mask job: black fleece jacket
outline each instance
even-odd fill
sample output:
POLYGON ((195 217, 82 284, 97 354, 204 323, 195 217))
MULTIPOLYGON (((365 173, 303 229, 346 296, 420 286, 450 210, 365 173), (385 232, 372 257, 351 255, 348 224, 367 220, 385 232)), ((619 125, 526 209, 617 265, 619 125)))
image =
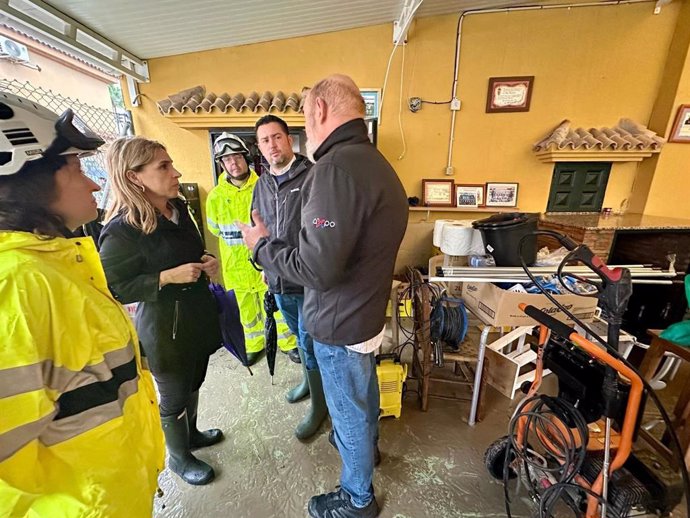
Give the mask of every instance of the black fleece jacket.
POLYGON ((354 119, 334 130, 315 152, 316 163, 312 168, 309 189, 302 208, 302 226, 297 247, 288 245, 284 240, 270 236, 258 241, 253 258, 266 269, 305 288, 305 326, 314 339, 322 343, 345 346, 370 339, 380 332, 385 322, 385 311, 390 292, 395 259, 407 225, 408 206, 405 192, 393 168, 368 139, 366 125, 362 119, 354 119))
MULTIPOLYGON (((312 163, 305 156, 297 155, 289 170, 283 174, 288 176, 279 186, 275 176, 267 172, 261 175, 254 188, 251 209, 257 209, 270 232, 272 238, 279 239, 290 246, 299 246, 299 233, 302 227, 301 214, 303 200, 306 196, 312 163)), ((272 270, 268 268, 265 272, 270 292, 280 294, 301 294, 305 291, 301 285, 285 279, 272 270)))

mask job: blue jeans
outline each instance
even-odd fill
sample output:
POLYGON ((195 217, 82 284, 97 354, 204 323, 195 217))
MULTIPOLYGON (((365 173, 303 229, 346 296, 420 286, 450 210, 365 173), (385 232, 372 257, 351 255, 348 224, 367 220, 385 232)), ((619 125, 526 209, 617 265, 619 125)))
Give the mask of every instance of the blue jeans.
POLYGON ((282 314, 290 330, 298 339, 298 345, 304 355, 306 362, 306 368, 311 371, 319 368, 314 354, 313 340, 304 327, 303 310, 304 295, 298 294, 291 295, 279 294, 275 294, 276 303, 282 314))
POLYGON ((363 354, 352 351, 343 346, 324 344, 314 340, 314 350, 321 373, 325 397, 335 433, 335 438, 342 461, 341 487, 349 494, 354 505, 361 508, 369 504, 373 497, 374 448, 378 437, 378 420, 380 400, 374 353, 363 354))

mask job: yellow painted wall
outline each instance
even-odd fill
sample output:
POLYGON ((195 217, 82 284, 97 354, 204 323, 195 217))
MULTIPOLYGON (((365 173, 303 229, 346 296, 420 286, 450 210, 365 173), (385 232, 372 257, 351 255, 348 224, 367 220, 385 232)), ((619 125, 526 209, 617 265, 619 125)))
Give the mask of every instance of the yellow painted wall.
MULTIPOLYGON (((653 3, 558 10, 528 11, 470 16, 464 22, 461 58, 459 96, 463 104, 457 120, 453 163, 456 183, 483 183, 487 181, 516 181, 520 183, 519 206, 522 211, 544 211, 554 165, 537 161, 530 148, 565 117, 584 127, 614 125, 620 117, 630 117, 646 125, 661 85, 661 77, 680 8, 675 1, 653 16, 653 3), (534 74, 535 81, 530 112, 506 114, 485 114, 488 77, 534 74)), ((297 91, 331 72, 349 73, 361 87, 381 88, 391 47, 392 29, 392 24, 150 60, 151 83, 141 85, 144 107, 132 109, 137 133, 163 141, 187 180, 200 183, 203 197, 212 184, 208 133, 203 130, 182 130, 159 114, 154 101, 201 83, 211 92, 297 91)), ((401 117, 406 143, 405 156, 398 121, 402 49, 395 56, 389 78, 378 145, 395 167, 409 195, 421 195, 421 178, 444 178, 450 126, 449 106, 426 105, 416 114, 406 109, 406 98, 416 95, 429 100, 448 100, 451 88, 457 15, 418 18, 409 32, 409 43, 404 51, 403 107, 401 117)), ((616 209, 629 197, 636 173, 637 164, 614 164, 604 205, 616 209)), ((424 217, 418 212, 413 219, 424 217)))
MULTIPOLYGON (((667 143, 658 158, 647 196, 644 212, 649 214, 690 218, 690 143, 667 143)), ((670 134, 680 104, 690 104, 690 2, 686 1, 683 5, 678 21, 674 43, 676 51, 667 65, 667 73, 675 72, 681 75, 677 80, 677 88, 672 84, 665 85, 661 95, 668 96, 666 103, 660 106, 660 111, 664 110, 662 119, 666 124, 666 135, 670 134)))

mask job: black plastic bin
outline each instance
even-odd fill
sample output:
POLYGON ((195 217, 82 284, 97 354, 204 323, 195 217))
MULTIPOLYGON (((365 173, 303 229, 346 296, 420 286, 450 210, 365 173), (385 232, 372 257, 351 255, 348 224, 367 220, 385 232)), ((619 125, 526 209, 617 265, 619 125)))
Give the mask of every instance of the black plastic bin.
POLYGON ((531 233, 537 230, 538 214, 528 213, 506 213, 504 214, 497 214, 487 218, 473 222, 473 227, 481 231, 486 251, 494 257, 497 266, 520 266, 519 243, 523 236, 531 234, 525 241, 523 245, 523 256, 526 264, 531 265, 536 261, 537 245, 536 235, 531 233))

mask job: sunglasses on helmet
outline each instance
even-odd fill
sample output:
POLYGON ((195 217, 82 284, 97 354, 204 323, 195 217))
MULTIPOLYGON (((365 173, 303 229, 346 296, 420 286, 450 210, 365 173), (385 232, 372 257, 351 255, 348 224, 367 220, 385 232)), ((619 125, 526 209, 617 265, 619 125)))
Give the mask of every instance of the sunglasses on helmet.
POLYGON ((88 127, 71 109, 67 109, 57 120, 55 124, 56 137, 47 149, 45 150, 44 155, 61 155, 73 151, 81 156, 87 156, 94 153, 99 147, 105 143, 103 139, 88 127))

